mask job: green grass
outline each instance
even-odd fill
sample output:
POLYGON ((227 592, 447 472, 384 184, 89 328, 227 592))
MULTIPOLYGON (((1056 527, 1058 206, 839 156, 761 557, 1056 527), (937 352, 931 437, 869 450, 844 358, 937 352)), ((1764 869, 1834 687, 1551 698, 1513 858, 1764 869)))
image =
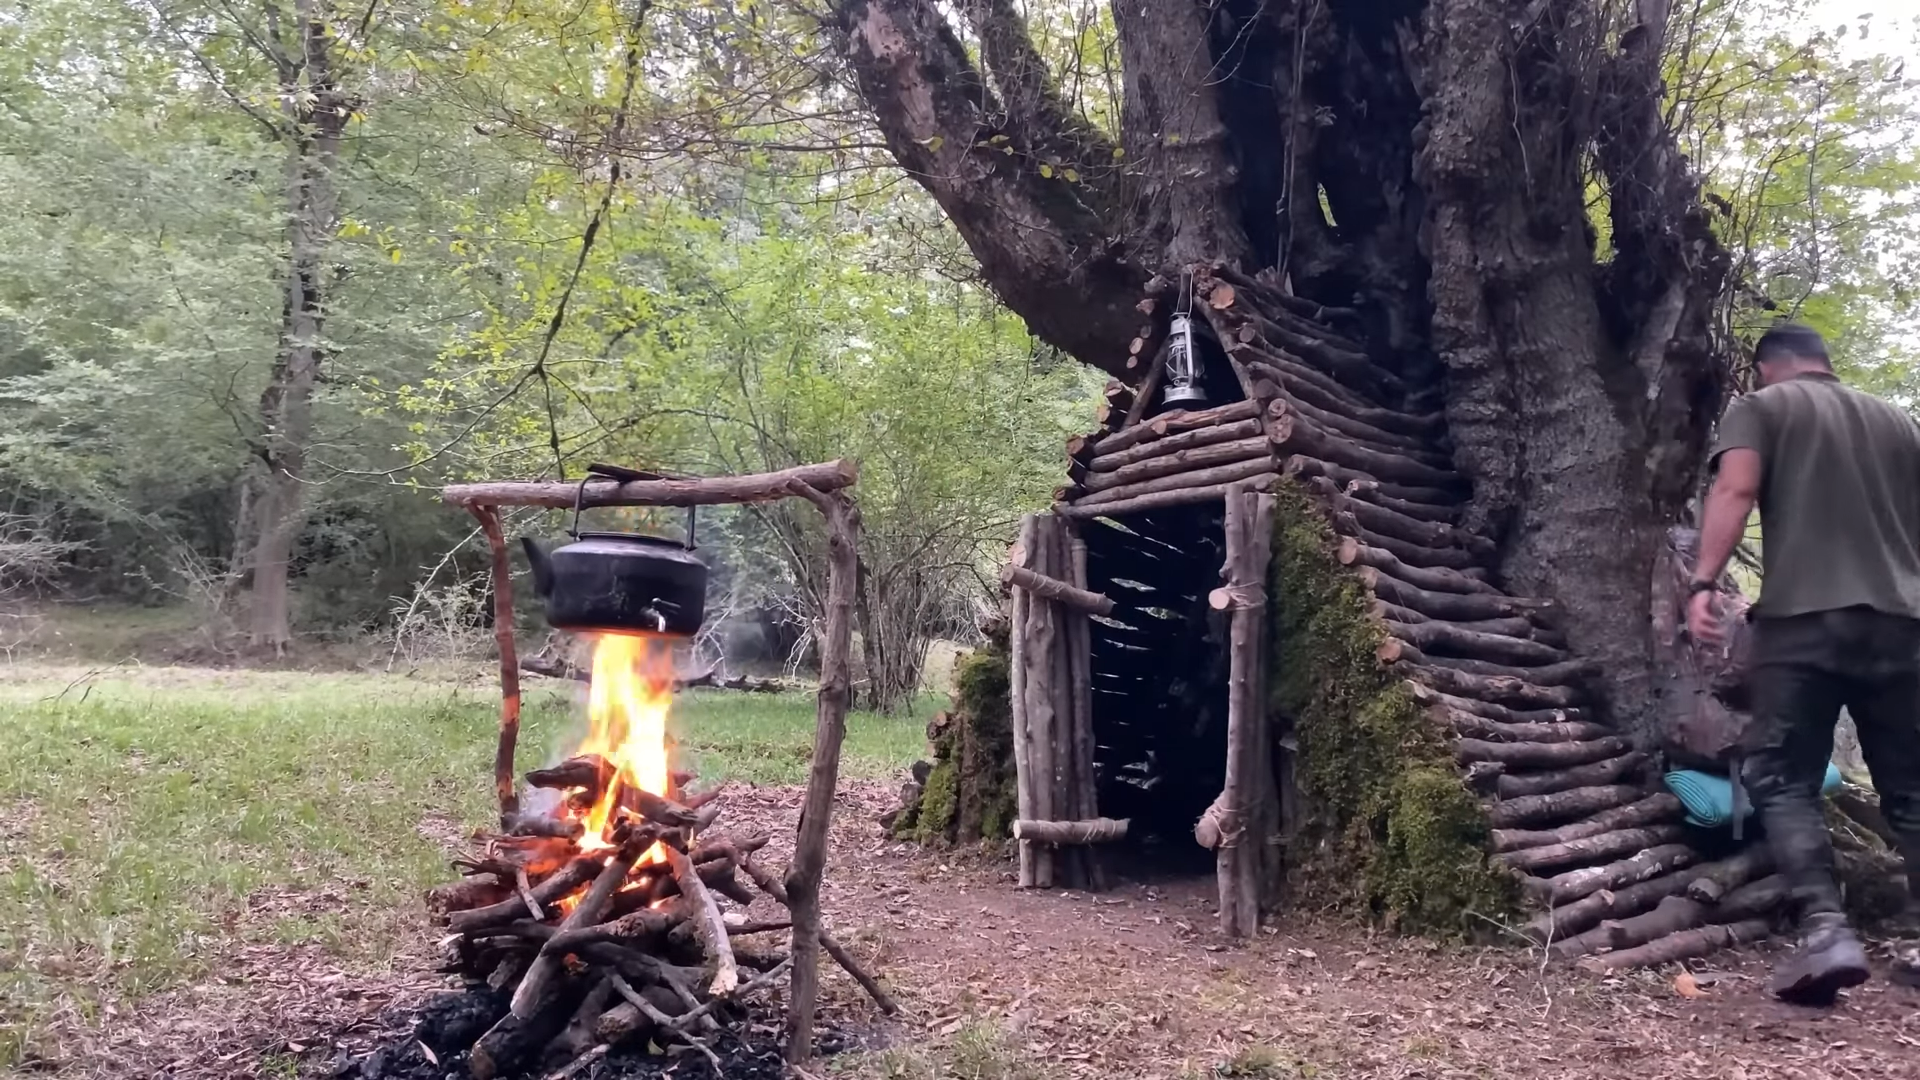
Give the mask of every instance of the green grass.
POLYGON ((27 650, 36 656, 80 661, 106 658, 110 661, 133 655, 152 656, 192 638, 199 627, 199 614, 184 605, 151 606, 112 604, 48 605, 26 611, 19 630, 27 636, 27 650))
MULTIPOLYGON (((52 1009, 65 1005, 87 1015, 107 998, 133 997, 199 979, 239 943, 312 941, 353 962, 376 968, 421 937, 420 891, 450 876, 440 839, 488 822, 498 691, 481 676, 450 684, 387 676, 157 669, 118 673, 69 686, 79 672, 10 669, 0 675, 0 822, 0 1069, 22 1060, 52 1009), (325 890, 329 899, 310 908, 298 896, 325 890)), ((807 769, 813 722, 812 697, 710 693, 689 695, 675 706, 676 733, 704 777, 759 783, 796 783, 807 769)), ((921 751, 925 709, 907 717, 850 716, 842 776, 873 777, 893 773, 921 751)), ((570 741, 574 708, 565 691, 533 690, 528 698, 520 761, 528 769, 570 741)))

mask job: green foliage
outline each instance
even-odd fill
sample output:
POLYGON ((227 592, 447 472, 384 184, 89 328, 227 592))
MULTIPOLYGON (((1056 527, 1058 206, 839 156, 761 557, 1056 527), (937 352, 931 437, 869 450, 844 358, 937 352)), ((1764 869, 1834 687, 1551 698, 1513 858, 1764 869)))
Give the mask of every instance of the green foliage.
MULTIPOLYGON (((309 630, 377 626, 427 566, 456 576, 478 568, 468 554, 440 565, 469 527, 419 491, 453 479, 577 471, 595 457, 694 472, 774 468, 804 459, 856 458, 867 527, 867 664, 901 701, 926 634, 964 628, 974 573, 1020 512, 1046 502, 1063 433, 1081 416, 1093 377, 1036 345, 975 283, 971 258, 929 200, 889 169, 819 72, 819 25, 797 9, 676 0, 652 5, 636 26, 633 6, 405 0, 373 20, 330 7, 341 79, 357 102, 336 178, 343 200, 331 239, 326 381, 318 388, 306 531, 296 562, 309 630), (639 59, 630 96, 625 52, 639 59)), ((258 405, 277 347, 284 260, 284 144, 276 73, 255 46, 272 5, 191 0, 49 0, 0 24, 0 290, 0 484, 15 505, 59 507, 63 528, 96 544, 76 584, 93 592, 182 593, 228 569, 259 430, 258 405)), ((1808 0, 1714 0, 1675 32, 1671 110, 1727 212, 1723 230, 1764 297, 1829 331, 1843 360, 1878 389, 1911 391, 1912 345, 1896 329, 1915 309, 1915 103, 1881 19, 1807 33, 1808 0)), ((737 601, 816 611, 818 529, 807 510, 714 515, 713 546, 737 601)), ((1100 4, 1039 3, 1022 12, 1067 101, 1100 130, 1115 130, 1120 96, 1111 14, 1100 4)), ((1749 297, 1736 316, 1742 333, 1766 316, 1749 297)))
MULTIPOLYGON (((296 557, 311 630, 373 625, 470 527, 418 490, 453 479, 577 470, 600 457, 690 472, 754 470, 846 456, 860 463, 873 639, 906 646, 867 660, 901 669, 895 705, 910 691, 926 632, 961 623, 979 555, 1046 495, 1067 418, 1083 414, 1089 376, 1044 352, 964 275, 964 254, 919 193, 856 165, 758 152, 811 92, 761 106, 732 86, 744 68, 777 69, 813 52, 812 24, 778 10, 658 3, 636 29, 630 7, 486 3, 394 7, 370 22, 339 15, 335 49, 344 84, 359 102, 335 178, 343 199, 331 242, 326 377, 317 395, 306 536, 296 557), (624 127, 612 141, 628 42, 646 58, 624 127), (609 192, 609 146, 624 154, 622 183, 609 192)), ((261 435, 257 405, 276 352, 284 278, 284 160, 273 71, 255 48, 270 5, 54 0, 0 26, 0 192, 12 210, 0 228, 0 489, 30 504, 59 505, 68 531, 100 542, 80 586, 139 595, 186 592, 231 564, 243 485, 261 435)), ((817 526, 807 512, 717 515, 710 542, 739 574, 740 601, 814 610, 817 526)))
POLYGON ((1669 63, 1670 109, 1689 158, 1707 173, 1706 194, 1722 213, 1718 232, 1734 254, 1741 287, 1733 302, 1733 330, 1750 341, 1777 317, 1794 317, 1824 332, 1847 376, 1879 392, 1910 398, 1915 394, 1916 341, 1902 329, 1920 308, 1913 282, 1920 271, 1920 204, 1912 195, 1920 183, 1920 91, 1903 62, 1920 38, 1916 25, 1852 11, 1838 27, 1817 22, 1833 9, 1812 0, 1713 0, 1678 33, 1669 63))
POLYGON ((959 780, 957 759, 949 751, 949 756, 936 762, 929 773, 918 802, 910 815, 903 813, 901 822, 910 822, 910 830, 896 822, 896 835, 907 836, 923 844, 951 842, 953 829, 957 826, 959 780))
POLYGON ((1446 739, 1427 722, 1406 690, 1379 666, 1375 652, 1381 640, 1361 582, 1332 557, 1336 539, 1309 497, 1288 481, 1278 490, 1272 579, 1274 652, 1271 696, 1279 727, 1293 730, 1299 749, 1297 780, 1306 818, 1294 850, 1293 885, 1309 903, 1333 905, 1381 919, 1401 929, 1456 935, 1466 932, 1469 914, 1497 917, 1513 907, 1512 885, 1485 863, 1487 820, 1457 775, 1446 739))

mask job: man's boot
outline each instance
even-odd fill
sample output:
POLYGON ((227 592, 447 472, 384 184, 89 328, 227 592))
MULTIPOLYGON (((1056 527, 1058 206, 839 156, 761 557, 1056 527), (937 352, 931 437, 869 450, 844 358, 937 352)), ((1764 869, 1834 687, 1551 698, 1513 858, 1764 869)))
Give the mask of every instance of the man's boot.
POLYGON ((1838 913, 1815 913, 1804 918, 1802 943, 1794 954, 1779 963, 1773 973, 1773 993, 1784 1000, 1799 1005, 1824 1006, 1833 1004, 1839 991, 1865 982, 1870 974, 1865 951, 1843 915, 1838 913))

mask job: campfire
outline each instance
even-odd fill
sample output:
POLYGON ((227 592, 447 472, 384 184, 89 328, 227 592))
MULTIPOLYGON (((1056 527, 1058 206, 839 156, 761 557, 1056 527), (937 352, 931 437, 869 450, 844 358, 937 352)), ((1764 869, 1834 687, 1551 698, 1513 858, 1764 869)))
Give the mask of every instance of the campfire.
MULTIPOLYGON (((673 771, 667 725, 673 686, 671 638, 604 632, 595 639, 588 707, 590 730, 574 755, 556 765, 528 773, 522 808, 506 816, 501 831, 477 836, 478 849, 455 861, 464 879, 431 890, 428 905, 448 928, 446 969, 511 1001, 503 1015, 429 1048, 438 1056, 465 1054, 474 1080, 525 1075, 583 1075, 592 1062, 626 1045, 666 1047, 705 1054, 719 1074, 720 1060, 711 1044, 747 1020, 739 1000, 781 978, 792 962, 771 932, 789 928, 790 921, 753 921, 744 914, 760 894, 786 906, 788 892, 779 877, 754 860, 768 837, 732 838, 714 833, 721 786, 693 790, 693 774, 673 771)), ((877 987, 824 932, 821 945, 887 1005, 877 987)))
POLYGON ((859 513, 846 491, 858 480, 852 464, 835 461, 764 474, 704 478, 670 477, 597 463, 577 482, 485 482, 447 487, 441 498, 474 514, 490 552, 502 704, 493 780, 502 826, 456 863, 465 879, 431 891, 429 905, 448 929, 446 970, 468 979, 467 993, 443 996, 416 1024, 417 1051, 430 1071, 463 1064, 473 1080, 535 1075, 559 1079, 609 1073, 623 1047, 699 1053, 715 1074, 746 1076, 739 1053, 748 1022, 741 1001, 786 976, 785 1060, 798 1065, 812 1055, 821 950, 852 975, 887 1014, 899 1007, 821 925, 819 901, 848 703, 853 598, 858 569, 859 513), (755 859, 768 838, 717 835, 718 786, 695 791, 691 773, 674 773, 666 726, 674 687, 670 643, 692 637, 704 620, 707 569, 695 554, 694 507, 793 499, 811 502, 826 525, 828 599, 823 628, 813 756, 790 865, 779 875, 755 859), (594 635, 588 737, 571 758, 524 776, 526 799, 514 774, 521 705, 512 566, 500 506, 573 508, 572 543, 549 550, 532 537, 521 538, 549 627, 594 635), (688 509, 684 540, 579 530, 581 511, 604 506, 674 506, 688 509), (745 913, 759 895, 773 899, 786 918, 755 923, 745 913), (768 932, 787 928, 785 952, 768 932))

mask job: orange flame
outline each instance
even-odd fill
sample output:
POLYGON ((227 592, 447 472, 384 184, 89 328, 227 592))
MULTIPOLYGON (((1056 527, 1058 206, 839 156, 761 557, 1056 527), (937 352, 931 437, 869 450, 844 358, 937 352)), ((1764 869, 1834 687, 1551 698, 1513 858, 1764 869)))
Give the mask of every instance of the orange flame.
MULTIPOLYGON (((588 706, 589 733, 577 753, 602 756, 615 768, 615 778, 581 819, 586 829, 580 846, 586 850, 605 850, 613 845, 606 839, 619 811, 622 790, 628 786, 672 798, 667 725, 672 697, 672 656, 669 642, 649 635, 606 633, 598 635, 594 646, 588 706)), ((642 865, 661 861, 663 856, 657 845, 641 859, 642 865)))

